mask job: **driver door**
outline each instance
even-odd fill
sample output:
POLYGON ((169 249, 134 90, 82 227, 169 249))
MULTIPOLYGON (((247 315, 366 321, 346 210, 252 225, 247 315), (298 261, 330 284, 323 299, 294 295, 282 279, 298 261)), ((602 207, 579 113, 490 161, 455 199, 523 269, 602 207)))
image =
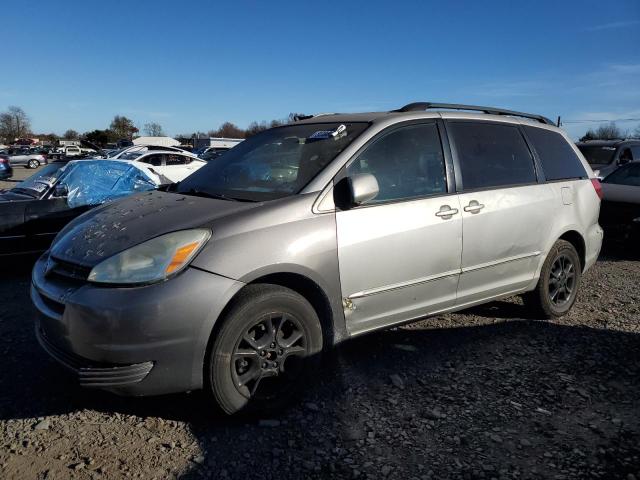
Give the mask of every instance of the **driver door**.
POLYGON ((359 333, 424 316, 455 305, 457 284, 460 272, 462 244, 462 219, 458 196, 449 192, 445 163, 438 128, 435 121, 395 127, 379 135, 346 168, 346 176, 367 172, 376 177, 380 189, 377 197, 356 207, 336 212, 338 251, 341 287, 347 328, 352 334, 359 333))

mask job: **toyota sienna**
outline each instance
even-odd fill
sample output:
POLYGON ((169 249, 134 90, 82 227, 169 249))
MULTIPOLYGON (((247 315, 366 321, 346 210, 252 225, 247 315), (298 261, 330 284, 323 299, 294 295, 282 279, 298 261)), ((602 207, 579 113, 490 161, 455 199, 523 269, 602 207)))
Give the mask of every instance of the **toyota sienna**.
POLYGON ((603 234, 598 222, 601 188, 584 157, 566 135, 545 117, 495 108, 415 102, 392 112, 309 116, 251 137, 169 189, 138 194, 89 211, 66 226, 33 268, 31 297, 40 313, 35 330, 43 349, 75 374, 80 384, 128 395, 147 395, 206 389, 222 410, 230 414, 247 409, 273 409, 288 399, 311 371, 325 348, 365 333, 519 294, 541 319, 566 315, 576 300, 582 274, 597 261, 603 234))

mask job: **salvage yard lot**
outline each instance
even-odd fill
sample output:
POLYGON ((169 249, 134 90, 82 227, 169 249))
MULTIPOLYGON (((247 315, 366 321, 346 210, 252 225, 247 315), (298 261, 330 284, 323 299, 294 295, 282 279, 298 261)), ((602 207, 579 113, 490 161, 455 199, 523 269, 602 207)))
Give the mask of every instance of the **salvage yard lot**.
POLYGON ((5 180, 0 180, 0 190, 13 188, 18 183, 34 174, 43 168, 43 165, 35 169, 29 169, 18 166, 13 168, 13 174, 12 178, 5 180))
POLYGON ((0 478, 279 478, 507 478, 640 478, 640 262, 607 254, 586 276, 576 305, 568 317, 549 323, 530 318, 518 298, 496 302, 458 314, 445 315, 356 339, 333 352, 298 403, 274 418, 229 419, 213 413, 200 393, 133 400, 79 388, 38 346, 32 331, 35 312, 28 299, 29 268, 17 265, 3 265, 0 287, 0 351, 4 363, 0 373, 0 478))

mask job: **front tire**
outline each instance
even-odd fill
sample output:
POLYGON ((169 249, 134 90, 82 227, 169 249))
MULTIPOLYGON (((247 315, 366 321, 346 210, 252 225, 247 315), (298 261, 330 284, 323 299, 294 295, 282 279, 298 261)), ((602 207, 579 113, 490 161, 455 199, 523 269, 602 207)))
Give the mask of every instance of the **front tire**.
POLYGON ((560 317, 568 313, 576 301, 577 295, 581 280, 581 261, 575 248, 570 242, 563 240, 558 240, 551 249, 542 268, 539 280, 534 290, 524 295, 524 303, 538 316, 545 319, 551 319, 560 317))
POLYGON ((244 411, 277 411, 290 400, 319 363, 323 342, 321 325, 316 311, 304 297, 290 289, 276 285, 257 284, 246 287, 224 318, 213 342, 207 362, 207 372, 208 388, 221 409, 229 415, 244 411))

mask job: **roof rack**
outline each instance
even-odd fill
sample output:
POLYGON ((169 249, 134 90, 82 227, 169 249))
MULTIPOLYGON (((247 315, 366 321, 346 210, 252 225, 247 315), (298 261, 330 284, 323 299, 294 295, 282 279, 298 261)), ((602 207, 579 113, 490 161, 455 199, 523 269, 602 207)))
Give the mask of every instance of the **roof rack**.
POLYGON ((514 116, 532 119, 548 125, 556 125, 549 118, 539 115, 520 112, 497 108, 471 105, 442 103, 424 102, 415 102, 406 105, 396 110, 392 110, 392 112, 404 112, 421 111, 434 108, 441 109, 479 111, 488 114, 514 116))

